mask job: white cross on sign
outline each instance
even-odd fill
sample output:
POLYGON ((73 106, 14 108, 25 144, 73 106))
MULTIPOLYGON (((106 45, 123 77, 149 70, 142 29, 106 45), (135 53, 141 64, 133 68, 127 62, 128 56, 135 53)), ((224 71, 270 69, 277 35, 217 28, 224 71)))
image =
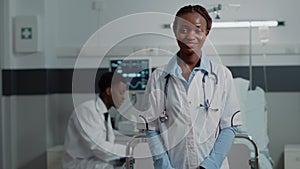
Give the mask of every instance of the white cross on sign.
POLYGON ((22 27, 21 30, 21 39, 32 39, 32 28, 30 27, 22 27))

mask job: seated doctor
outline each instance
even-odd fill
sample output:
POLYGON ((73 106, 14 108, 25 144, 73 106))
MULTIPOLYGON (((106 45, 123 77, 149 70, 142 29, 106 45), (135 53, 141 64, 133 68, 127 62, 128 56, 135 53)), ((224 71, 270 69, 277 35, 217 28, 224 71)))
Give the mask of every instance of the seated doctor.
POLYGON ((141 116, 147 122, 146 129, 146 133, 149 138, 148 141, 154 163, 155 169, 194 169, 198 168, 213 169, 228 169, 228 162, 226 158, 234 139, 236 132, 236 127, 241 125, 240 111, 231 72, 224 65, 211 61, 202 51, 202 47, 211 28, 212 20, 205 8, 199 5, 181 7, 177 13, 173 25, 173 30, 180 50, 171 58, 167 65, 162 66, 156 69, 152 74, 148 82, 143 105, 144 109, 141 116))
POLYGON ((96 99, 85 102, 76 107, 69 120, 64 146, 63 165, 63 169, 113 169, 114 167, 111 161, 117 161, 121 157, 125 157, 125 147, 126 146, 114 143, 115 137, 109 115, 107 110, 114 106, 117 108, 123 103, 126 87, 126 80, 121 75, 108 72, 102 75, 98 83, 99 90, 100 92, 96 99))

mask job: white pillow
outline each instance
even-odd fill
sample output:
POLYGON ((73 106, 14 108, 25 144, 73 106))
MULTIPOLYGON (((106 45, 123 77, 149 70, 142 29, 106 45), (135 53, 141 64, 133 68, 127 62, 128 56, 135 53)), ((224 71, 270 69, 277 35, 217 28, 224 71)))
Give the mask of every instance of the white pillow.
POLYGON ((242 115, 241 115, 242 117, 243 125, 237 129, 241 130, 241 132, 246 132, 247 130, 247 126, 245 116, 246 107, 245 105, 247 97, 249 86, 249 81, 245 79, 241 78, 234 78, 234 81, 236 89, 236 93, 238 98, 241 111, 242 115))
MULTIPOLYGON (((249 81, 245 79, 240 78, 236 78, 234 79, 235 83, 237 92, 237 96, 239 101, 240 106, 242 115, 243 125, 239 128, 239 132, 245 133, 251 136, 256 143, 260 151, 261 150, 267 150, 267 146, 269 142, 269 139, 267 131, 267 114, 266 107, 265 94, 262 88, 258 87, 255 88, 255 90, 249 90, 249 81)), ((248 141, 241 141, 249 146, 249 148, 254 147, 249 143, 245 143, 248 141)))

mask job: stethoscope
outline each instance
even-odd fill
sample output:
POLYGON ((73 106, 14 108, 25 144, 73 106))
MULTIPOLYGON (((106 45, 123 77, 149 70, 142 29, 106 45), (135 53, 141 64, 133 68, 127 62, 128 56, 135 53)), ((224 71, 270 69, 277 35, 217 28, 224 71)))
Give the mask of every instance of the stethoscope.
MULTIPOLYGON (((209 78, 209 74, 206 70, 202 78, 202 86, 204 99, 204 103, 199 105, 201 106, 200 107, 205 109, 207 113, 210 110, 214 111, 218 111, 218 108, 212 108, 211 105, 211 100, 213 100, 215 92, 215 90, 213 90, 210 101, 207 97, 206 92, 206 78, 209 78)), ((172 76, 169 74, 165 76, 166 82, 164 88, 164 109, 162 113, 160 114, 159 118, 162 123, 166 122, 169 118, 169 115, 165 112, 167 111, 166 107, 166 103, 168 92, 168 88, 169 78, 172 76)), ((218 83, 218 79, 217 75, 213 72, 212 71, 212 65, 210 62, 211 70, 211 75, 214 76, 215 84, 213 85, 217 85, 218 83)))

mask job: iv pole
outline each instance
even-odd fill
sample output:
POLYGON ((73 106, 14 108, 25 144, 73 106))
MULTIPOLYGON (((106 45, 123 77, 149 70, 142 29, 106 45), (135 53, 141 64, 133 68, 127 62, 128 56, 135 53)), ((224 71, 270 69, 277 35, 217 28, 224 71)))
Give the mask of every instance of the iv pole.
POLYGON ((249 31, 249 79, 250 83, 249 90, 251 91, 253 89, 253 85, 252 72, 252 23, 250 20, 249 31))
MULTIPOLYGON (((253 90, 253 76, 252 61, 252 35, 253 21, 249 21, 249 82, 250 80, 249 89, 250 91, 253 90)), ((285 24, 285 22, 283 21, 277 21, 277 25, 275 26, 284 26, 285 24)))

